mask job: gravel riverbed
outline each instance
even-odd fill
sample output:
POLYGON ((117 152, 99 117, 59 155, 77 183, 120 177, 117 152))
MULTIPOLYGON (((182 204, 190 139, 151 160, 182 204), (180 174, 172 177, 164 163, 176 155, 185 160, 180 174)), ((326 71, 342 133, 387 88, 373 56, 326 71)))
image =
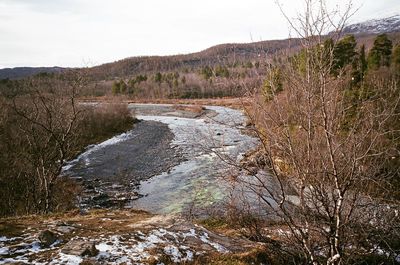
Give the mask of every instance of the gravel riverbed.
POLYGON ((227 198, 231 188, 223 177, 231 170, 230 164, 220 160, 239 161, 243 154, 257 145, 257 139, 243 133, 245 121, 245 117, 242 112, 225 107, 155 104, 129 104, 129 108, 141 122, 135 125, 133 129, 123 134, 114 137, 102 143, 90 147, 76 159, 70 162, 64 169, 64 175, 76 178, 82 182, 84 190, 81 196, 80 206, 84 208, 100 208, 119 207, 139 209, 158 214, 179 213, 185 212, 189 209, 197 208, 196 212, 206 212, 209 207, 215 208, 227 198))
POLYGON ((178 147, 171 145, 174 135, 165 123, 154 121, 141 121, 134 125, 133 129, 125 133, 112 138, 100 144, 88 147, 86 152, 82 153, 78 158, 71 162, 65 167, 64 174, 72 177, 81 182, 84 190, 81 196, 81 206, 93 208, 91 207, 99 208, 115 206, 121 206, 131 200, 136 199, 141 196, 137 193, 136 188, 140 182, 153 176, 167 171, 184 160, 178 147))

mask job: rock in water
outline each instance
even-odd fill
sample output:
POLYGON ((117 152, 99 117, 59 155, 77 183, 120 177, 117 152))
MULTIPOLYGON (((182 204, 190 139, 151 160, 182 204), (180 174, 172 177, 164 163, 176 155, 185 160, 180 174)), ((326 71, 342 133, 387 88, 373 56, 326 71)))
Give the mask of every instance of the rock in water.
POLYGON ((51 246, 51 245, 57 241, 58 237, 58 235, 53 232, 49 231, 50 230, 46 230, 39 233, 38 238, 40 241, 42 245, 42 246, 47 247, 51 246))
POLYGON ((97 250, 95 246, 95 242, 91 242, 83 239, 74 239, 65 244, 61 251, 62 253, 70 255, 83 256, 95 256, 97 255, 99 251, 97 250))

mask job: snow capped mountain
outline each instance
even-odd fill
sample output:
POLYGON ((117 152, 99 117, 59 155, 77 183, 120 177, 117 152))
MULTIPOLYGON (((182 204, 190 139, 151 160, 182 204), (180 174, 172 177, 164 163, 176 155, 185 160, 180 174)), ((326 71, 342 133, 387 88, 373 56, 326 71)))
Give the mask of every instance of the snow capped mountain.
POLYGON ((350 25, 344 28, 344 33, 349 34, 353 34, 372 33, 377 34, 381 33, 394 32, 400 31, 400 14, 399 14, 385 18, 368 20, 367 21, 350 25))

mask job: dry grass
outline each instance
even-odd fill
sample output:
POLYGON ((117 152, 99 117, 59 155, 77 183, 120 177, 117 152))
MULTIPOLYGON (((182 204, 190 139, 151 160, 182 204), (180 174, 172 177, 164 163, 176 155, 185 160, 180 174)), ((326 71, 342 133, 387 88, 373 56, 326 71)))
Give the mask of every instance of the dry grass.
POLYGON ((174 105, 173 108, 180 111, 193 112, 191 113, 201 114, 206 109, 203 106, 199 105, 174 105))
POLYGON ((11 237, 17 236, 22 234, 27 227, 35 231, 41 231, 48 228, 48 225, 61 222, 79 228, 74 235, 85 236, 89 235, 93 236, 99 233, 105 234, 110 233, 129 231, 133 229, 129 226, 133 223, 147 219, 151 216, 149 213, 137 210, 115 210, 111 211, 107 210, 92 210, 86 214, 82 214, 77 210, 68 212, 48 215, 29 215, 25 216, 4 218, 0 219, 0 234, 4 236, 11 237))

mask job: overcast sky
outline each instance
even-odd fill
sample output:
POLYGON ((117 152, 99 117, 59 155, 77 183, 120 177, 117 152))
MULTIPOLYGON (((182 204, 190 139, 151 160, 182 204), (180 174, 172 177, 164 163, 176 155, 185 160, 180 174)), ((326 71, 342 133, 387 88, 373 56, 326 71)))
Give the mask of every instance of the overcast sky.
MULTIPOLYGON (((288 26, 274 0, 0 0, 0 68, 22 66, 56 66, 75 67, 90 66, 138 55, 164 55, 179 54, 200 51, 213 45, 225 43, 237 43, 283 38, 289 37, 288 26)), ((367 19, 386 16, 400 13, 400 0, 353 0, 354 6, 361 8, 353 18, 353 22, 367 19)), ((281 0, 284 9, 291 17, 301 10, 301 0, 281 0)), ((344 5, 345 0, 326 0, 330 4, 344 5)))

